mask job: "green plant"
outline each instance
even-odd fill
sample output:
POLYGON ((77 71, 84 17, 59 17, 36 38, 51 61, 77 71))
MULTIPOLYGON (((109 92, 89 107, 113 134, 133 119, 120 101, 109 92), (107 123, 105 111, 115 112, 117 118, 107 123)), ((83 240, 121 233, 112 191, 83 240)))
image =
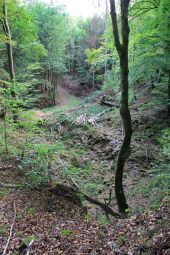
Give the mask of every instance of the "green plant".
POLYGON ((16 237, 22 238, 21 237, 23 236, 23 232, 21 231, 16 231, 15 233, 16 237))
POLYGON ((122 245, 126 242, 127 238, 126 234, 121 234, 123 235, 119 235, 117 238, 117 242, 118 240, 119 245, 122 245))
POLYGON ((64 229, 64 228, 60 230, 60 235, 63 237, 70 236, 72 233, 72 231, 68 229, 64 229))
POLYGON ((33 235, 29 236, 28 236, 22 240, 22 244, 24 244, 29 245, 31 241, 35 240, 37 238, 33 235))
POLYGON ((26 210, 26 212, 29 214, 33 214, 37 211, 36 210, 35 208, 30 206, 31 207, 27 207, 26 210))
POLYGON ((5 226, 1 225, 0 226, 0 235, 6 235, 8 232, 7 228, 5 226))
POLYGON ((109 221, 107 217, 105 216, 107 215, 98 214, 96 218, 97 218, 97 222, 102 225, 110 224, 109 223, 109 221))

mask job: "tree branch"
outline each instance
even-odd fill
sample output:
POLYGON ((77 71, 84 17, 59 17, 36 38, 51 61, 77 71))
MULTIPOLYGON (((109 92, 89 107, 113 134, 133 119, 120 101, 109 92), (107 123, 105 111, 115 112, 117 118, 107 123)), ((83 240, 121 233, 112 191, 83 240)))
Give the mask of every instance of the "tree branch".
POLYGON ((6 252, 9 245, 12 234, 12 233, 14 226, 16 218, 16 207, 14 202, 13 207, 14 211, 14 215, 12 223, 10 230, 9 236, 6 244, 2 255, 6 255, 6 252))
POLYGON ((0 182, 0 188, 8 188, 15 189, 21 187, 21 185, 9 184, 7 184, 0 182))
POLYGON ((118 213, 118 212, 113 211, 111 207, 106 204, 99 201, 89 196, 80 190, 67 186, 66 186, 62 184, 58 184, 57 187, 54 188, 50 188, 49 191, 54 192, 57 194, 60 191, 65 191, 62 193, 66 194, 64 193, 69 193, 69 192, 74 194, 76 195, 80 194, 81 195, 88 201, 91 203, 96 205, 102 208, 106 214, 106 216, 109 215, 111 215, 117 218, 122 218, 123 216, 123 215, 118 213))
POLYGON ((119 34, 118 29, 117 16, 115 4, 115 0, 110 0, 110 5, 111 13, 110 11, 112 22, 113 31, 114 37, 115 45, 119 54, 121 53, 121 50, 122 46, 120 42, 119 34))

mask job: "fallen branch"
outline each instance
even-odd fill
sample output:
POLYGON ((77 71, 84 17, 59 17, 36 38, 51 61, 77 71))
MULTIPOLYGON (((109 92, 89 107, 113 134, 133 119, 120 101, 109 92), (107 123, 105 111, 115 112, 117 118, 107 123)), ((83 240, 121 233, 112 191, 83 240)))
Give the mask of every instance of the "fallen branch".
POLYGON ((29 244, 27 244, 23 243, 19 249, 19 255, 29 255, 31 248, 34 242, 34 240, 31 240, 29 244))
POLYGON ((6 244, 3 252, 3 255, 6 255, 6 252, 9 245, 12 234, 12 233, 14 226, 16 218, 16 207, 14 202, 13 207, 14 211, 14 215, 12 223, 10 230, 9 236, 6 244))
POLYGON ((74 188, 61 184, 57 184, 57 187, 53 188, 50 188, 49 191, 54 192, 61 194, 65 194, 70 193, 77 195, 75 196, 79 195, 83 196, 85 199, 91 203, 96 205, 102 208, 104 211, 107 217, 109 216, 107 215, 111 215, 117 218, 122 218, 122 215, 112 210, 112 208, 108 206, 108 205, 101 202, 93 198, 92 198, 80 190, 78 190, 74 188))
POLYGON ((112 108, 108 108, 110 109, 107 109, 101 112, 96 115, 96 119, 100 118, 101 116, 110 111, 112 111, 112 108))
POLYGON ((117 104, 109 101, 103 101, 102 99, 101 104, 101 105, 105 105, 109 107, 114 107, 119 108, 121 107, 117 104))
POLYGON ((21 187, 21 185, 9 184, 7 184, 0 182, 0 188, 8 188, 15 189, 21 187))
POLYGON ((112 208, 106 204, 103 203, 95 199, 90 197, 82 192, 79 193, 82 194, 86 200, 93 204, 94 204, 102 208, 105 212, 107 217, 109 216, 107 215, 111 215, 117 218, 122 218, 122 216, 118 213, 112 210, 112 208))
POLYGON ((30 184, 24 181, 22 178, 18 177, 22 182, 31 188, 34 189, 34 187, 30 184))
POLYGON ((34 242, 34 240, 32 240, 29 244, 28 246, 26 255, 29 255, 31 247, 34 242))
POLYGON ((79 188, 77 183, 76 182, 72 177, 67 174, 68 168, 65 162, 61 159, 59 155, 58 154, 58 159, 60 163, 63 168, 64 172, 65 170, 65 175, 66 175, 69 182, 71 182, 71 185, 72 183, 75 188, 75 189, 79 190, 77 189, 79 188))
MULTIPOLYGON (((113 211, 111 207, 110 206, 95 199, 88 196, 88 195, 81 191, 81 190, 76 182, 72 177, 67 174, 67 178, 74 186, 74 188, 59 184, 58 188, 59 188, 66 192, 71 191, 73 193, 82 195, 85 199, 91 203, 96 205, 100 207, 105 211, 107 217, 107 219, 109 214, 115 217, 120 218, 121 218, 121 215, 118 213, 113 211)), ((58 155, 58 159, 64 170, 68 173, 68 168, 66 164, 58 155)), ((54 189, 50 189, 52 190, 56 190, 55 187, 54 189)))
POLYGON ((112 108, 108 108, 110 109, 107 109, 95 115, 91 116, 86 116, 86 114, 82 114, 78 117, 76 118, 75 123, 76 124, 80 125, 87 124, 95 126, 99 126, 97 124, 97 122, 99 122, 100 117, 106 113, 112 110, 112 108))
POLYGON ((0 171, 3 171, 14 168, 14 166, 10 165, 8 166, 4 166, 0 167, 0 171))

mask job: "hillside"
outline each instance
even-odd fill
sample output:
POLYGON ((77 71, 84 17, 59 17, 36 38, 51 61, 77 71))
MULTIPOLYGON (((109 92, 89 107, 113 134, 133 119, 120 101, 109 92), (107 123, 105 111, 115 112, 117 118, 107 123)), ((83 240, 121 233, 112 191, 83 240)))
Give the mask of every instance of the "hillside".
MULTIPOLYGON (((2 248, 6 242, 14 213, 13 204, 16 208, 16 218, 9 248, 13 255, 25 239, 27 243, 33 238, 30 254, 142 254, 168 254, 168 238, 169 214, 167 204, 167 198, 164 190, 168 188, 168 182, 162 182, 162 176, 169 176, 164 164, 164 158, 159 140, 162 135, 162 131, 169 126, 169 121, 166 117, 166 110, 163 105, 154 106, 154 95, 156 90, 152 92, 153 96, 152 101, 154 107, 151 107, 150 94, 147 101, 146 92, 150 88, 146 87, 138 93, 136 101, 131 106, 133 129, 133 139, 131 147, 131 154, 125 169, 124 185, 130 207, 130 219, 116 219, 110 215, 108 219, 104 211, 98 206, 85 200, 70 190, 64 190, 59 186, 52 190, 48 187, 34 186, 28 180, 33 177, 27 175, 27 167, 24 174, 21 171, 25 164, 31 164, 23 160, 28 160, 29 154, 29 145, 21 162, 10 161, 1 154, 1 180, 5 183, 21 185, 21 188, 9 189, 1 186, 1 222, 0 227, 2 248)), ((118 113, 118 109, 100 105, 103 93, 94 93, 90 97, 73 100, 73 96, 65 89, 60 88, 62 102, 60 106, 34 112, 40 130, 34 137, 36 143, 48 146, 57 143, 57 153, 51 164, 51 169, 55 184, 59 183, 65 186, 75 188, 75 184, 84 192, 97 200, 107 204, 117 211, 114 195, 114 168, 122 137, 122 129, 118 113), (93 118, 93 122, 87 121, 93 118)), ((10 143, 20 143, 21 137, 10 143)), ((25 131, 21 127, 22 137, 25 131)))
POLYGON ((5 255, 169 255, 170 253, 170 94, 170 0, 95 0, 91 1, 59 0, 1 0, 0 5, 0 254, 5 255))

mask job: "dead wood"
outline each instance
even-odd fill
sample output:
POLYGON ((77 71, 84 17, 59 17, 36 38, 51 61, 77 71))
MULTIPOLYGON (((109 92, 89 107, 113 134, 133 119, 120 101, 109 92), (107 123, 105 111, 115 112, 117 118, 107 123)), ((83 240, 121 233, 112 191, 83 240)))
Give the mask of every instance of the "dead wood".
POLYGON ((119 108, 121 107, 117 104, 116 103, 105 100, 102 100, 101 103, 101 105, 105 105, 109 107, 114 107, 119 108))
POLYGON ((9 238, 8 236, 7 243, 6 244, 2 255, 6 255, 6 252, 8 248, 12 234, 12 233, 14 226, 16 218, 16 207, 14 202, 13 207, 14 211, 14 215, 12 223, 10 229, 9 238))
POLYGON ((60 195, 70 194, 78 196, 80 195, 82 196, 88 201, 93 204, 98 206, 102 208, 106 214, 106 216, 110 215, 115 217, 118 218, 122 218, 122 215, 112 210, 112 208, 108 206, 108 205, 97 200, 89 196, 83 192, 74 188, 61 184, 57 184, 57 187, 53 188, 50 188, 49 191, 53 192, 60 195))
POLYGON ((15 189, 21 187, 21 185, 9 184, 4 183, 0 182, 0 188, 8 188, 15 189))
MULTIPOLYGON (((91 203, 96 205, 100 207, 105 211, 107 217, 108 219, 108 215, 111 215, 115 217, 119 218, 122 216, 118 213, 113 211, 111 207, 108 205, 97 200, 93 198, 92 198, 83 192, 81 190, 79 186, 73 178, 68 175, 68 179, 74 186, 74 188, 70 187, 60 184, 57 185, 57 188, 50 189, 52 190, 50 191, 55 191, 59 190, 67 193, 70 192, 75 195, 77 196, 78 194, 82 195, 85 199, 91 203)), ((64 170, 67 171, 68 169, 68 168, 65 162, 58 156, 58 159, 64 170)), ((101 113, 104 114, 107 110, 103 112, 101 113)))
POLYGON ((14 166, 10 165, 6 166, 4 166, 0 167, 0 171, 5 171, 6 170, 16 168, 14 166))

